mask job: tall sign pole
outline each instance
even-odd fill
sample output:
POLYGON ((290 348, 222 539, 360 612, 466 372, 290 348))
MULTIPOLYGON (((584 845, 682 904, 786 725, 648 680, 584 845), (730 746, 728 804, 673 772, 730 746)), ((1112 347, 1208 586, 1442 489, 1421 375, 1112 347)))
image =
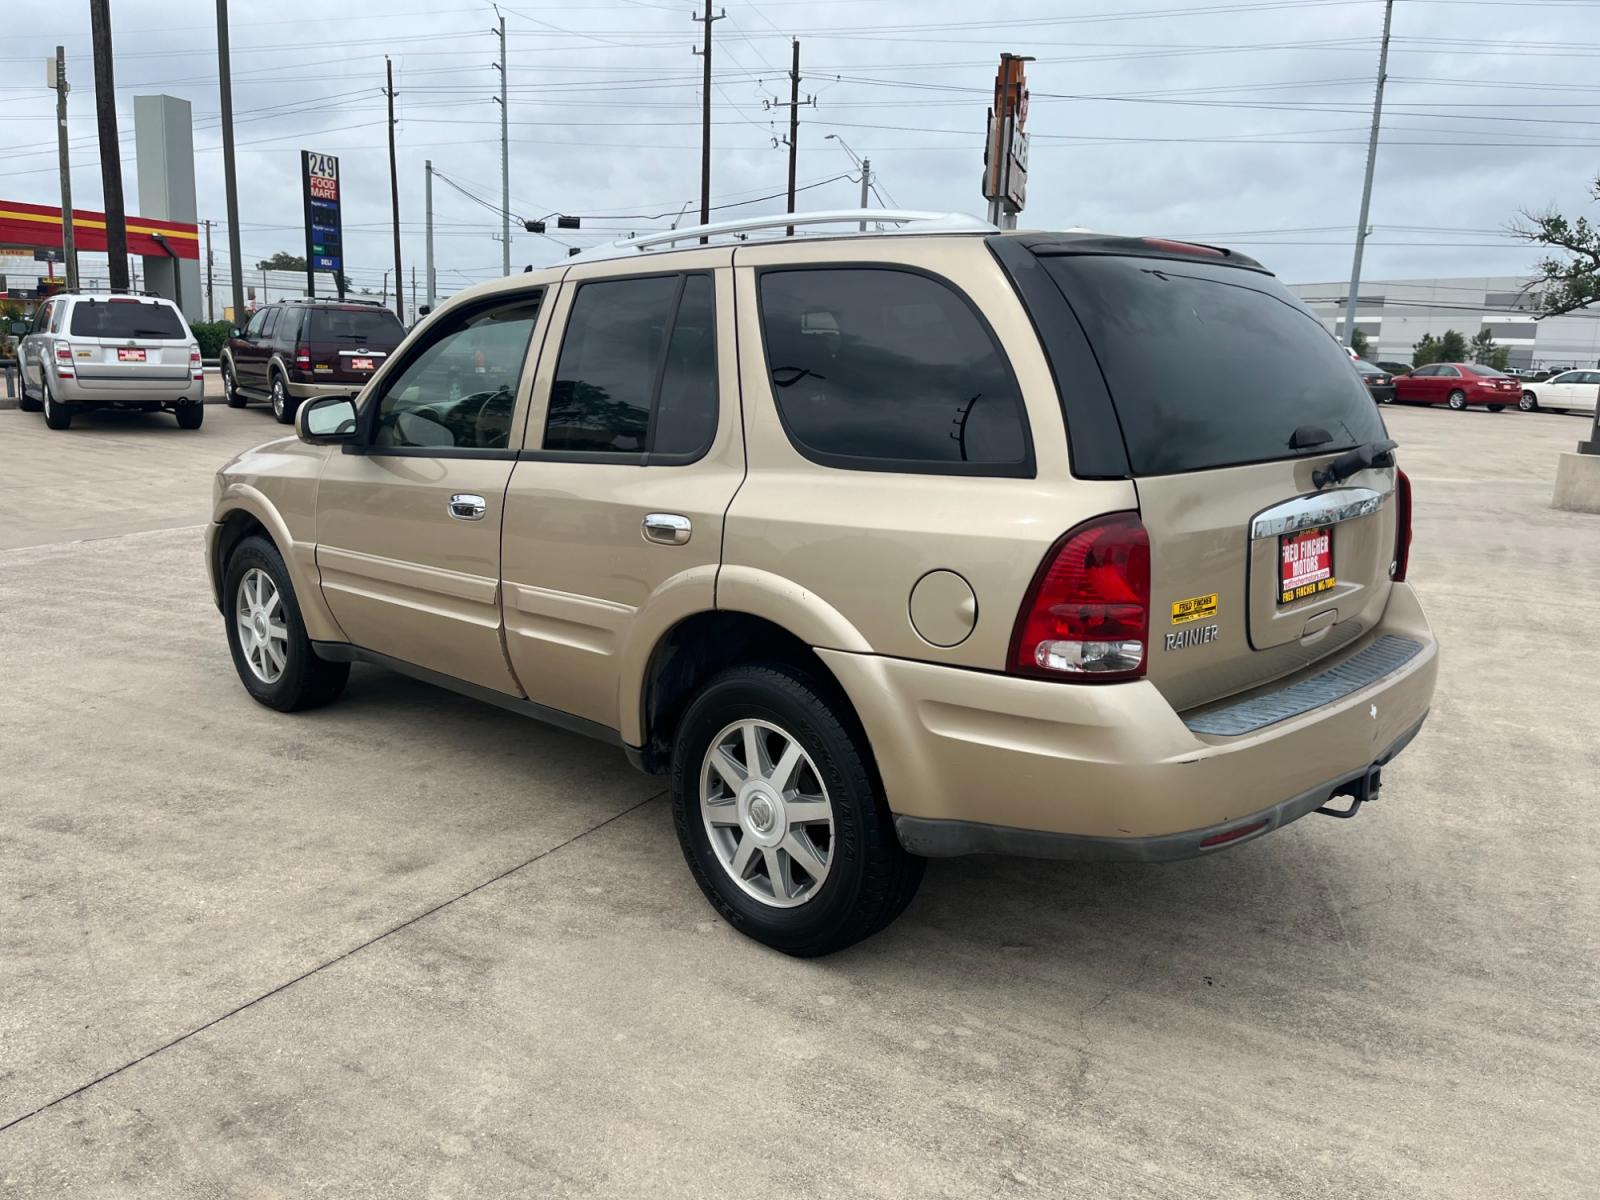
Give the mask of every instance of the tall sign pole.
POLYGON ((108 0, 90 0, 90 10, 98 129, 106 228, 106 237, 110 286, 112 290, 129 290, 129 269, 125 209, 120 164, 120 148, 116 114, 111 23, 108 0))
POLYGON ((984 196, 989 202, 989 221, 999 228, 1015 229, 1017 216, 1025 205, 1028 157, 1028 137, 1025 127, 1028 111, 1028 91, 1024 66, 1032 57, 1002 53, 996 78, 994 102, 989 114, 985 153, 984 196))
POLYGON ((61 204, 63 219, 63 251, 65 262, 66 286, 69 293, 76 293, 79 289, 78 264, 75 242, 68 136, 67 99, 70 88, 66 75, 64 48, 58 45, 51 66, 50 81, 57 94, 57 114, 61 204))
POLYGON ((222 140, 233 323, 242 326, 245 321, 245 287, 241 254, 232 111, 229 35, 228 0, 217 0, 217 33, 222 140))
POLYGON ((302 150, 302 186, 306 235, 305 254, 309 296, 315 296, 315 272, 330 271, 335 277, 337 294, 344 299, 342 244, 342 207, 338 157, 302 150))
POLYGON ((1385 14, 1375 97, 1362 195, 1343 333, 1345 345, 1352 346, 1355 333, 1358 295, 1379 137, 1394 0, 1386 0, 1385 14))

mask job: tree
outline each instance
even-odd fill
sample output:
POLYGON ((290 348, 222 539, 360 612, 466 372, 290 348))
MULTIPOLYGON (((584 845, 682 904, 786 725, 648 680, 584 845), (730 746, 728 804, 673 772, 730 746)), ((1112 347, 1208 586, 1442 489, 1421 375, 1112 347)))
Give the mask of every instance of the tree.
POLYGON ((1509 363, 1509 348, 1496 345, 1492 332, 1486 328, 1482 328, 1471 340, 1469 347, 1470 361, 1502 371, 1509 363))
POLYGON ((1351 348, 1359 358, 1367 359, 1370 349, 1370 344, 1366 334, 1358 328, 1354 331, 1350 344, 1351 348))
POLYGON ((1413 366, 1421 366, 1441 361, 1440 344, 1431 334, 1425 333, 1421 340, 1413 344, 1413 366))
POLYGON ((1449 328, 1439 340, 1440 356, 1436 361, 1447 362, 1462 362, 1467 360, 1467 340, 1461 332, 1449 328))
MULTIPOLYGON (((1535 264, 1539 276, 1529 288, 1541 287, 1537 306, 1543 316, 1553 316, 1575 311, 1600 300, 1600 228, 1581 216, 1571 220, 1552 209, 1541 213, 1522 212, 1522 221, 1512 226, 1511 232, 1525 241, 1555 251, 1535 264)), ((1600 201, 1600 177, 1596 177, 1592 189, 1593 198, 1600 201)))
POLYGON ((258 270, 277 271, 291 271, 303 273, 307 270, 306 259, 302 256, 298 256, 279 250, 268 259, 260 261, 255 265, 258 270))

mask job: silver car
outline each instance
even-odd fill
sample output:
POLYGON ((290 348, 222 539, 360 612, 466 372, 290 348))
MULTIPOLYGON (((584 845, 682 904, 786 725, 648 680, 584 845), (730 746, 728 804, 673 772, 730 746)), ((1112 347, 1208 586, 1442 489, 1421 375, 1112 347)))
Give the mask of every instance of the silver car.
POLYGON ((182 429, 199 429, 203 419, 204 380, 198 343, 179 309, 170 301, 157 296, 122 294, 62 294, 45 301, 22 333, 18 354, 21 371, 21 407, 26 411, 42 411, 50 429, 68 429, 76 412, 100 407, 173 412, 182 429))

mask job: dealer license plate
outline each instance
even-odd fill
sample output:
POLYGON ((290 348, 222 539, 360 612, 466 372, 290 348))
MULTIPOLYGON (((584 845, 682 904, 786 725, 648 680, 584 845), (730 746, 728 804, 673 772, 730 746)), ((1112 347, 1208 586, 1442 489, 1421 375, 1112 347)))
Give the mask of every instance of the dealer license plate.
POLYGON ((1336 587, 1333 557, 1333 527, 1319 526, 1280 536, 1280 584, 1278 605, 1287 605, 1336 587))
POLYGON ((145 362, 148 354, 144 348, 118 348, 118 362, 145 362))
POLYGON ((359 357, 351 359, 351 367, 355 370, 370 371, 374 370, 375 363, 373 358, 367 357, 359 357))

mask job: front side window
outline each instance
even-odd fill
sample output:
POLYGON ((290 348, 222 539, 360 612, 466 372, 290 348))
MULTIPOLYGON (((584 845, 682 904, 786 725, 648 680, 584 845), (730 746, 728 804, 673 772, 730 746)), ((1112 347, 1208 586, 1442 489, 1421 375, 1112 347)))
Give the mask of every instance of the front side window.
POLYGON ((715 431, 718 403, 713 282, 706 274, 599 281, 582 285, 575 296, 552 387, 542 448, 548 451, 664 456, 681 460, 705 452, 715 431))
POLYGON ((373 442, 378 447, 504 449, 509 446, 512 415, 541 296, 486 310, 477 310, 449 320, 436 327, 427 343, 407 362, 379 400, 373 442))
POLYGON ((762 271, 759 283, 761 319, 772 389, 782 422, 798 450, 815 461, 843 468, 941 473, 1032 475, 1031 443, 1019 388, 999 346, 969 303, 948 284, 922 274, 891 268, 830 268, 762 271))

